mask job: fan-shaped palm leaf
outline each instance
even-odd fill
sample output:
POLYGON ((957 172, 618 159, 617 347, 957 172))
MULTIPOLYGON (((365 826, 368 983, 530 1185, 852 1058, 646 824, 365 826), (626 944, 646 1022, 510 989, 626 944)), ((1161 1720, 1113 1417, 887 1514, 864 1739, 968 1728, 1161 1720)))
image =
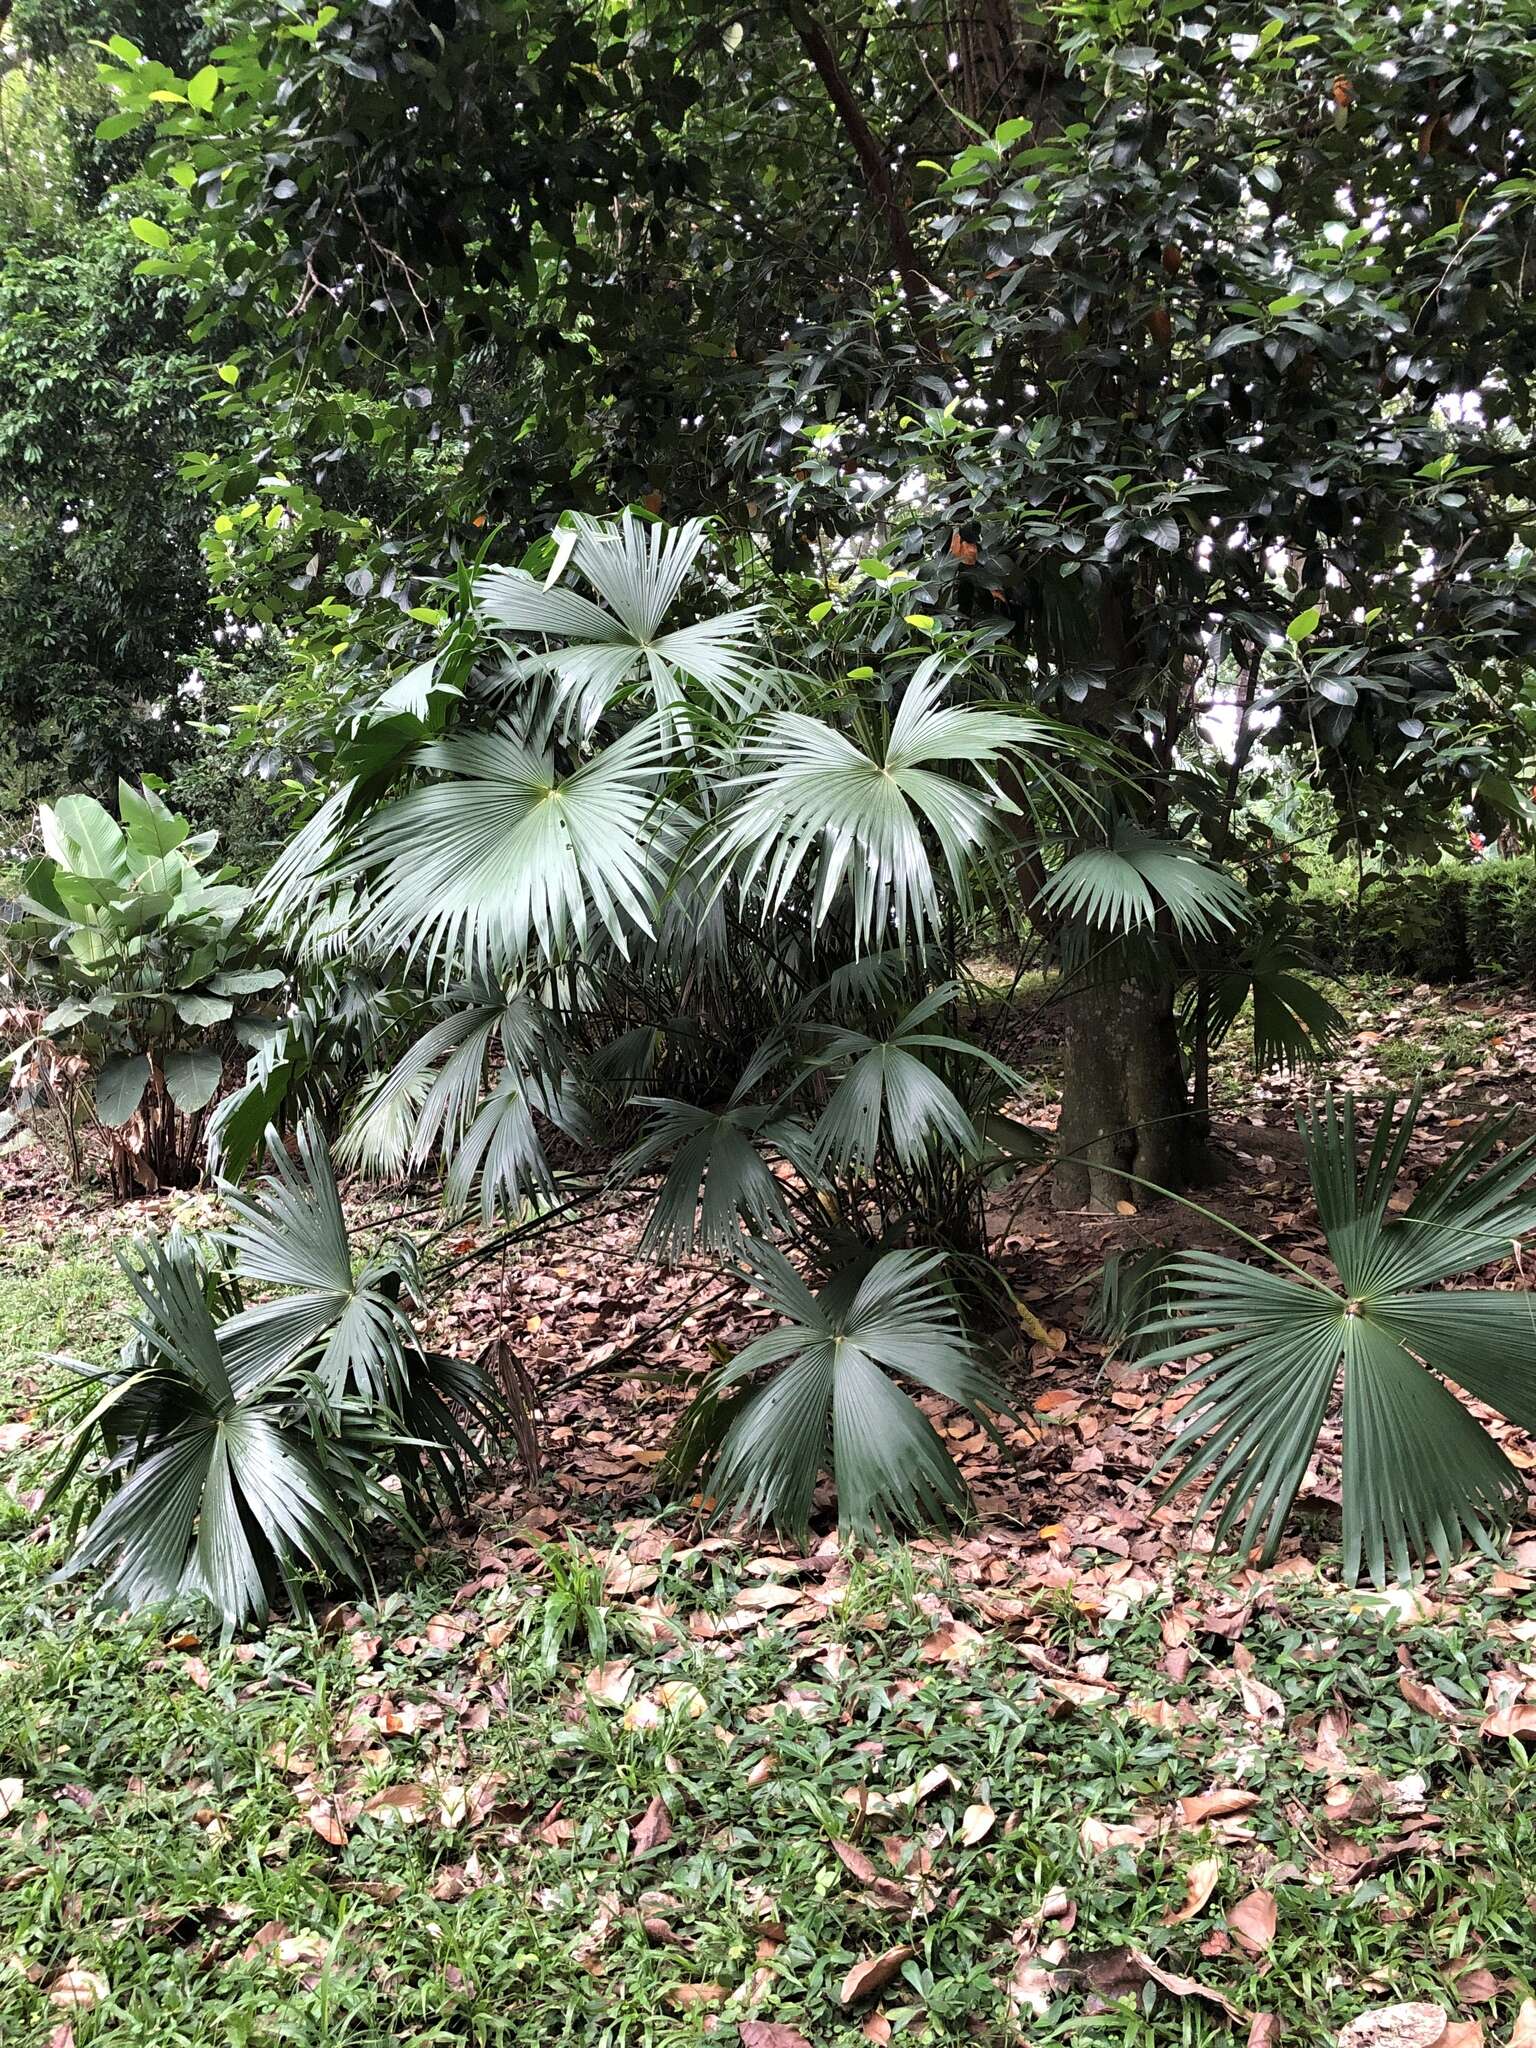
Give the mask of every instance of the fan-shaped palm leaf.
POLYGON ((119 1446, 101 1480, 109 1496, 63 1570, 104 1570, 103 1597, 132 1605, 157 1603, 190 1593, 206 1594, 231 1625, 263 1616, 278 1586, 305 1565, 356 1574, 343 1504, 318 1456, 291 1422, 291 1387, 242 1387, 209 1304, 204 1269, 191 1242, 174 1236, 164 1246, 141 1242, 137 1266, 124 1262, 141 1304, 138 1325, 153 1364, 153 1399, 144 1401, 140 1374, 130 1370, 111 1376, 120 1401, 97 1401, 89 1420, 105 1422, 119 1446), (112 1425, 130 1414, 138 1426, 126 1439, 112 1425))
POLYGON ((649 719, 567 774, 506 728, 490 734, 464 733, 420 749, 415 765, 440 777, 389 804, 363 824, 342 864, 350 875, 369 878, 370 897, 356 928, 361 943, 411 959, 448 960, 493 981, 535 946, 551 961, 572 942, 583 943, 594 920, 623 951, 631 932, 652 930, 661 879, 649 838, 650 815, 668 753, 659 723, 649 719))
POLYGON ((1213 1050, 1225 1041, 1246 1007, 1251 1002, 1254 1068, 1257 1072, 1288 1071, 1326 1059, 1347 1031, 1347 1022, 1336 1006, 1306 977, 1307 959, 1281 937, 1268 936, 1240 962, 1202 979, 1193 987, 1183 1014, 1187 1025, 1193 1018, 1202 990, 1206 995, 1208 1040, 1213 1050))
POLYGON ((987 1067, 1006 1088, 1023 1092, 1023 1079, 983 1047, 923 1028, 962 992, 952 981, 936 989, 906 1013, 883 1038, 848 1029, 832 1029, 816 1064, 846 1068, 813 1133, 814 1156, 821 1165, 830 1160, 859 1172, 872 1171, 882 1143, 886 1143, 903 1166, 911 1166, 937 1146, 968 1156, 978 1156, 983 1145, 971 1117, 955 1092, 923 1055, 936 1052, 987 1067))
POLYGON ((1163 1461, 1178 1468, 1170 1490, 1203 1480, 1202 1515, 1223 1499, 1216 1527, 1220 1541, 1242 1526, 1241 1542, 1273 1556, 1342 1375, 1344 1568, 1350 1578, 1366 1567, 1377 1583, 1432 1553, 1448 1563, 1470 1539, 1483 1545, 1526 1497, 1521 1475, 1445 1384, 1447 1378, 1526 1429, 1536 1429, 1536 1304, 1521 1292, 1427 1293, 1437 1282, 1507 1256, 1536 1224, 1536 1139, 1495 1156, 1512 1120, 1495 1119, 1463 1143, 1398 1216, 1388 1209, 1415 1124, 1418 1102, 1384 1112, 1365 1161, 1357 1161, 1354 1102, 1331 1097, 1301 1122, 1322 1225, 1339 1277, 1335 1288, 1298 1271, 1273 1274, 1206 1252, 1182 1253, 1166 1271, 1169 1312, 1143 1334, 1168 1341, 1158 1362, 1212 1354, 1190 1372, 1183 1428, 1163 1461))
POLYGON ((224 1187, 236 1220, 227 1235, 243 1278, 285 1291, 273 1298, 245 1307, 222 1327, 221 1340, 238 1390, 254 1389, 284 1372, 299 1358, 314 1353, 312 1371, 330 1396, 338 1399, 353 1389, 374 1402, 399 1404, 408 1378, 415 1336, 398 1298, 406 1276, 398 1256, 380 1255, 354 1273, 349 1237, 331 1165, 318 1124, 306 1118, 299 1135, 299 1164, 292 1162, 274 1132, 268 1142, 273 1172, 249 1191, 224 1187))
POLYGON ((1163 910, 1183 938, 1207 938, 1242 921, 1248 915, 1248 900, 1239 882, 1183 845, 1153 840, 1122 829, 1111 845, 1089 848, 1070 856, 1048 879, 1036 898, 1039 908, 1052 918, 1073 920, 1108 938, 1150 930, 1163 910))
POLYGON ((814 1297, 780 1253, 758 1243, 749 1259, 754 1279, 785 1321, 749 1345, 713 1380, 707 1398, 716 1402, 762 1370, 775 1368, 766 1381, 725 1404, 718 1451, 708 1454, 706 1432, 694 1430, 694 1444, 710 1458, 705 1483, 723 1511, 804 1534, 818 1477, 830 1463, 837 1489, 840 1524, 856 1535, 963 1515, 968 1499, 964 1481, 923 1413, 889 1375, 898 1374, 979 1415, 1006 1407, 1004 1392, 979 1362, 940 1276, 943 1262, 937 1254, 890 1251, 865 1268, 839 1275, 814 1297))
POLYGON ((869 753, 832 726, 803 712, 781 711, 765 719, 744 742, 741 771, 728 787, 729 802, 702 842, 710 872, 734 875, 743 895, 759 891, 764 918, 778 914, 803 876, 812 882, 812 919, 821 927, 840 897, 848 899, 857 947, 921 938, 938 928, 942 914, 935 853, 961 914, 969 901, 970 875, 1006 815, 1018 815, 1020 804, 1002 791, 991 771, 1006 761, 1014 767, 1019 788, 1056 784, 1047 755, 1068 745, 1064 735, 1037 716, 942 704, 948 678, 932 659, 911 680, 884 745, 869 753), (941 771, 938 764, 970 772, 975 783, 941 771))
POLYGON ((775 1155, 805 1165, 805 1129, 767 1104, 741 1099, 754 1077, 747 1076, 726 1108, 715 1111, 664 1097, 635 1097, 637 1105, 659 1113, 642 1139, 619 1163, 619 1179, 631 1181, 668 1153, 671 1157, 640 1245, 646 1255, 671 1260, 702 1248, 739 1257, 748 1237, 779 1228, 787 1221, 785 1195, 765 1155, 775 1155))
POLYGON ((606 602, 609 610, 556 583, 546 583, 518 568, 495 569, 480 577, 474 592, 483 616, 502 631, 562 638, 564 645, 539 651, 518 650, 503 688, 536 679, 549 682, 552 715, 567 729, 586 735, 621 690, 643 679, 649 686, 657 712, 670 717, 684 704, 689 681, 738 715, 755 705, 762 671, 752 652, 760 608, 747 608, 664 630, 664 624, 707 540, 706 528, 698 520, 672 529, 644 524, 628 512, 617 524, 577 518, 569 561, 606 602))

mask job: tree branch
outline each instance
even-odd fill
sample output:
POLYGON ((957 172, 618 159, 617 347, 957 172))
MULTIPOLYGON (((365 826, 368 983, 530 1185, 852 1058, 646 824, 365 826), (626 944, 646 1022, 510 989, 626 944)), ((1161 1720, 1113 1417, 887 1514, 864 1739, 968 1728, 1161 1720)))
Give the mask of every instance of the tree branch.
POLYGON ((900 279, 920 341, 924 338, 930 284, 921 268, 913 241, 907 211, 896 189, 887 158, 841 68, 835 48, 825 28, 802 6, 794 5, 790 11, 797 34, 828 95, 857 156, 867 190, 881 217, 893 269, 900 279))

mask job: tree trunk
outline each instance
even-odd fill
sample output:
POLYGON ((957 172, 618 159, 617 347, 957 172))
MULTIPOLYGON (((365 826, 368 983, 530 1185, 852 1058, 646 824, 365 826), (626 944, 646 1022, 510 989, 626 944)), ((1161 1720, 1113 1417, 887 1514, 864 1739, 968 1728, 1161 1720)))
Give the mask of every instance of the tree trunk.
POLYGON ((1064 1001, 1063 1095, 1052 1196, 1058 1208, 1112 1210, 1118 1201, 1141 1201, 1146 1191, 1122 1177, 1128 1172, 1175 1192, 1199 1178, 1205 1164, 1205 1148, 1191 1109, 1181 1063, 1171 983, 1155 986, 1129 982, 1082 987, 1064 1001))

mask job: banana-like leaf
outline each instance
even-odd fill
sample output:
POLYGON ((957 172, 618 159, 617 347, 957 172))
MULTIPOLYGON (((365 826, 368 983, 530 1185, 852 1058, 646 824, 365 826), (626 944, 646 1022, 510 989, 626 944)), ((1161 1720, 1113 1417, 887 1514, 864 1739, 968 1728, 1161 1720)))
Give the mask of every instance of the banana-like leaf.
POLYGON ((802 1535, 807 1528, 817 1479, 830 1466, 837 1490, 840 1525, 853 1536, 959 1518, 969 1505, 965 1483, 927 1418, 891 1375, 904 1377, 981 1417, 1006 1408, 1005 1392, 978 1359, 942 1279, 941 1255, 891 1251, 864 1268, 840 1274, 814 1297, 780 1252, 758 1243, 749 1258, 753 1277, 785 1321, 747 1346, 711 1383, 705 1398, 717 1402, 763 1371, 767 1379, 724 1404, 729 1419, 711 1455, 714 1427, 691 1432, 696 1446, 708 1459, 704 1482, 722 1511, 802 1535))
POLYGON ((1353 1580, 1364 1568, 1378 1584, 1433 1555, 1448 1565, 1470 1541, 1486 1547, 1525 1502, 1526 1484, 1505 1454, 1456 1397, 1449 1381, 1526 1428, 1536 1427, 1536 1309, 1524 1291, 1432 1292, 1437 1282, 1509 1257, 1536 1222, 1536 1140, 1500 1151, 1512 1119, 1495 1118, 1467 1138, 1398 1215, 1389 1207, 1415 1126, 1419 1100, 1385 1109, 1365 1158, 1358 1156, 1355 1101, 1330 1095, 1301 1123, 1322 1227, 1339 1276, 1333 1287, 1295 1269, 1276 1274, 1207 1252, 1185 1252, 1169 1262, 1163 1282, 1166 1308, 1141 1334, 1161 1346, 1148 1363, 1209 1355, 1188 1374, 1181 1430, 1162 1462, 1177 1472, 1167 1492, 1202 1482, 1201 1517, 1221 1502, 1215 1534, 1273 1557, 1342 1379, 1344 1571, 1353 1580))
POLYGON ((109 1128, 117 1128, 125 1124, 138 1108, 150 1079, 149 1061, 143 1052, 135 1052, 110 1061, 98 1077, 95 1092, 95 1111, 100 1122, 109 1128))
POLYGON ((167 1089, 179 1112, 187 1116, 206 1107, 218 1090, 222 1078, 223 1062, 220 1053, 207 1051, 186 1051, 166 1054, 163 1064, 167 1089))

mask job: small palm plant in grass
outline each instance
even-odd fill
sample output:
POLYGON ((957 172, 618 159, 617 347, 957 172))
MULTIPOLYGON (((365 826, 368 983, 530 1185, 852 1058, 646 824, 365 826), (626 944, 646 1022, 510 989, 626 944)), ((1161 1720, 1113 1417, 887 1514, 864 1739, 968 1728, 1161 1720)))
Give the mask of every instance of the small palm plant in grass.
POLYGON ((1527 1498, 1523 1476, 1446 1381, 1524 1429, 1536 1431, 1536 1302, 1527 1292, 1493 1288, 1444 1290, 1439 1284, 1519 1255, 1520 1241, 1536 1224, 1536 1137, 1504 1146, 1514 1114, 1488 1119, 1458 1145, 1398 1214, 1390 1205, 1418 1120, 1421 1098, 1387 1105, 1362 1164, 1358 1154, 1355 1099, 1330 1093, 1300 1123, 1322 1228, 1337 1277, 1331 1285, 1270 1250, 1279 1271, 1269 1271, 1206 1251, 1181 1252, 1165 1268, 1161 1303, 1140 1330, 1152 1364, 1199 1359, 1188 1376, 1184 1425, 1160 1464, 1174 1473, 1164 1496, 1203 1481, 1197 1519, 1216 1509, 1215 1535, 1273 1558, 1342 1380, 1343 1567, 1346 1579, 1408 1577, 1417 1559, 1451 1563, 1471 1542, 1486 1549, 1527 1498))
POLYGON ((462 1505, 469 1473, 483 1462, 500 1423, 489 1385, 476 1365, 424 1349, 405 1306, 419 1285, 408 1246, 356 1263, 323 1138, 312 1121, 301 1130, 297 1164, 272 1140, 273 1174, 254 1189, 231 1197, 237 1220, 224 1245, 182 1234, 142 1238, 123 1266, 137 1299, 133 1332, 112 1368, 60 1357, 83 1390, 82 1413, 69 1435, 51 1498, 85 1475, 73 1501, 75 1520, 91 1517, 63 1573, 97 1572, 103 1601, 133 1607, 205 1598, 228 1629, 263 1618, 284 1590, 300 1612, 313 1579, 365 1583, 365 1539, 385 1526, 416 1539, 435 1510, 462 1505))

